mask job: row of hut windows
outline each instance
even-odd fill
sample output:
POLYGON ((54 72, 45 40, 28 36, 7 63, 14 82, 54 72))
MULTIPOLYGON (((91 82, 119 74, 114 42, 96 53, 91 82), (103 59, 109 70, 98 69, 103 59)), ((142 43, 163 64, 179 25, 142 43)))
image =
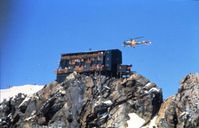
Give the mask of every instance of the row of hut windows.
POLYGON ((75 71, 81 72, 84 71, 102 71, 104 67, 104 65, 100 64, 95 64, 91 66, 87 65, 81 66, 70 66, 62 68, 60 68, 58 69, 58 73, 65 73, 75 71))
POLYGON ((62 65, 66 66, 73 65, 78 65, 79 66, 88 64, 92 65, 95 64, 102 64, 103 62, 103 56, 97 56, 99 57, 86 58, 78 59, 64 60, 62 64, 62 65))

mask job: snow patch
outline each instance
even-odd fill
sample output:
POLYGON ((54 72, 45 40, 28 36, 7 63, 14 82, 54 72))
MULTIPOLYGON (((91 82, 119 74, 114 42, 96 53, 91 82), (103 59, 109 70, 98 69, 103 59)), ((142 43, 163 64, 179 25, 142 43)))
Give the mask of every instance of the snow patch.
POLYGON ((136 113, 131 113, 129 114, 128 114, 130 118, 131 119, 127 121, 128 127, 129 128, 154 128, 154 126, 157 127, 156 122, 157 116, 156 116, 150 121, 148 125, 144 126, 143 126, 145 122, 145 120, 137 115, 136 113))
POLYGON ((15 96, 19 93, 23 93, 29 95, 33 94, 42 89, 43 87, 43 85, 25 85, 21 86, 16 86, 6 89, 1 89, 0 92, 0 104, 5 98, 5 100, 9 100, 10 98, 15 96))
POLYGON ((31 99, 28 95, 22 102, 19 106, 19 108, 26 102, 30 100, 31 99))
POLYGON ((128 114, 130 118, 131 119, 127 121, 128 127, 129 128, 141 128, 141 127, 145 122, 145 120, 140 117, 135 113, 130 113, 128 114))

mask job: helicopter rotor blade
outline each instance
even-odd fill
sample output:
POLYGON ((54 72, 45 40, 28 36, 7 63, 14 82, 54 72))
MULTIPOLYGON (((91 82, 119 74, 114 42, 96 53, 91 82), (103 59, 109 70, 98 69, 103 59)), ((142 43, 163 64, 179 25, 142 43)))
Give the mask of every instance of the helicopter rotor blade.
POLYGON ((138 36, 132 39, 137 39, 144 38, 144 36, 138 36))

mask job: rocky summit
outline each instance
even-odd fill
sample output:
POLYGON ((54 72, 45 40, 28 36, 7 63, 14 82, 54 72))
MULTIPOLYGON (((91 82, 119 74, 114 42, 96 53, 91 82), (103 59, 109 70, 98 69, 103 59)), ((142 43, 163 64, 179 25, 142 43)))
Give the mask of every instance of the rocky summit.
POLYGON ((161 108, 159 112, 159 116, 158 125, 160 128, 199 128, 199 74, 188 74, 180 83, 181 85, 179 89, 177 94, 174 96, 170 97, 163 103, 161 108))
POLYGON ((180 89, 176 95, 168 98, 167 100, 163 101, 162 96, 162 91, 156 84, 151 82, 142 75, 133 74, 125 78, 117 78, 98 74, 88 75, 79 74, 74 72, 67 76, 65 80, 61 83, 55 81, 43 87, 44 88, 32 95, 18 94, 18 95, 0 103, 0 127, 3 128, 17 127, 30 128, 41 128, 45 127, 58 128, 105 128, 151 128, 195 128, 199 127, 199 74, 188 74, 181 82, 180 89))

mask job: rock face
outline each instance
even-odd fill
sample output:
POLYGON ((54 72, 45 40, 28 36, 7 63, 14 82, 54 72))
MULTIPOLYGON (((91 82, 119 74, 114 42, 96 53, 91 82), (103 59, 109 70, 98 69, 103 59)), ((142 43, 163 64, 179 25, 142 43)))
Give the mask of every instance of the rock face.
POLYGON ((181 85, 179 90, 177 94, 174 96, 169 98, 163 103, 161 108, 159 114, 158 126, 162 128, 198 128, 199 126, 199 74, 189 74, 181 81, 181 85))
MULTIPOLYGON (((4 102, 0 103, 0 127, 4 128, 11 127, 23 127, 27 128, 49 126, 47 127, 80 128, 105 127, 124 128, 128 127, 127 121, 130 120, 129 114, 133 115, 135 114, 144 120, 143 126, 147 124, 158 112, 162 102, 162 91, 153 83, 141 75, 135 74, 132 75, 127 78, 117 78, 105 76, 98 74, 88 76, 81 74, 81 75, 74 72, 66 77, 65 81, 61 83, 53 82, 45 86, 43 89, 31 96, 20 94, 16 97, 4 102)), ((190 111, 184 111, 189 113, 185 113, 183 117, 189 118, 189 114, 195 114, 190 111)), ((189 123, 185 122, 180 125, 193 126, 194 122, 189 123)), ((180 94, 176 100, 187 102, 183 100, 180 94)), ((181 110, 175 112, 178 113, 182 114, 181 110)), ((185 108, 182 110, 187 110, 188 104, 185 108)), ((197 94, 195 99, 192 100, 197 100, 198 96, 197 94)), ((185 84, 184 89, 188 88, 185 84)), ((189 110, 192 110, 192 109, 189 105, 189 110)), ((183 97, 186 97, 184 93, 183 97)), ((193 109, 195 111, 199 109, 193 109)))
POLYGON ((135 74, 132 75, 127 78, 116 78, 97 74, 88 76, 81 74, 81 75, 74 72, 66 77, 65 81, 61 83, 53 82, 47 85, 43 89, 32 95, 27 95, 20 93, 18 95, 0 103, 0 128, 20 127, 29 128, 35 127, 40 128, 46 127, 79 128, 91 128, 95 127, 108 128, 141 128, 199 128, 199 74, 189 74, 182 80, 180 88, 177 94, 168 98, 163 103, 162 98, 162 91, 153 83, 141 75, 135 74))

